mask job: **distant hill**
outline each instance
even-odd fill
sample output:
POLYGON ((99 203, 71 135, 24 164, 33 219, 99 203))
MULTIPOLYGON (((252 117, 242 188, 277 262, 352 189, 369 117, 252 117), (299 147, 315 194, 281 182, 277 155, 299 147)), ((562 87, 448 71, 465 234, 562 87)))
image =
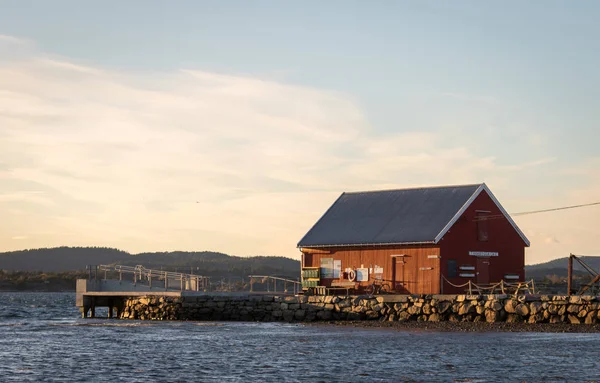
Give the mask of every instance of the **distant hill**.
POLYGON ((59 272, 85 270, 86 265, 113 264, 130 265, 142 265, 148 268, 162 268, 170 271, 191 272, 206 276, 246 276, 251 274, 260 275, 276 275, 297 278, 300 273, 300 265, 299 261, 284 257, 267 256, 239 257, 216 252, 166 252, 131 254, 117 249, 96 247, 59 247, 53 248, 35 249, 0 253, 0 270, 15 271, 32 271, 59 272))
MULTIPOLYGON (((564 257, 544 263, 525 266, 526 279, 542 279, 547 276, 554 275, 561 277, 567 277, 568 269, 568 257, 564 257)), ((580 257, 585 263, 598 272, 600 269, 600 257, 588 256, 580 257)), ((574 275, 589 275, 581 265, 575 260, 573 264, 574 275)))
MULTIPOLYGON (((28 271, 61 272, 85 270, 86 265, 117 264, 133 266, 142 265, 148 268, 163 268, 170 271, 190 272, 207 276, 246 276, 251 274, 260 275, 277 275, 295 278, 299 276, 300 265, 299 261, 283 257, 266 256, 244 257, 231 256, 223 253, 205 251, 199 252, 160 252, 133 254, 113 248, 93 247, 58 247, 17 251, 0 253, 0 270, 15 271, 28 271)), ((564 257, 544 263, 525 266, 526 279, 543 279, 547 276, 567 277, 568 258, 564 257)), ((580 258, 596 271, 600 270, 600 257, 588 257, 580 258)), ((588 274, 578 263, 574 261, 574 274, 580 276, 588 274)))

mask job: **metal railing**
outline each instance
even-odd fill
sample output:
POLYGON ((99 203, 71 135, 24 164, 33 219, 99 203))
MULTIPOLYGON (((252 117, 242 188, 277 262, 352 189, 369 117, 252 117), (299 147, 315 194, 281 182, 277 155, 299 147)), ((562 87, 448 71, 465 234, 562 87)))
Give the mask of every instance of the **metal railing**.
POLYGON ((249 275, 250 281, 250 292, 254 292, 254 284, 258 281, 266 285, 267 292, 279 292, 287 294, 292 294, 296 295, 300 292, 302 288, 302 284, 298 281, 285 278, 270 276, 256 275, 249 275), (287 288, 291 285, 291 291, 287 288), (280 286, 280 291, 276 290, 280 286))
POLYGON ((142 284, 152 287, 163 288, 167 290, 218 292, 248 291, 256 293, 264 293, 297 294, 302 291, 302 285, 300 281, 281 277, 261 275, 249 275, 249 284, 245 283, 243 277, 237 289, 233 288, 231 279, 241 277, 224 277, 217 281, 211 281, 210 277, 192 274, 150 269, 140 265, 135 266, 111 265, 100 265, 96 266, 88 266, 89 279, 99 279, 99 273, 104 271, 104 280, 109 279, 109 272, 112 278, 118 278, 119 281, 128 280, 136 284, 142 284), (260 284, 259 291, 255 291, 255 284, 260 284))
POLYGON ((104 271, 104 279, 107 279, 108 272, 118 273, 119 280, 123 280, 123 275, 133 275, 133 284, 141 283, 146 284, 150 287, 162 287, 166 290, 170 289, 184 291, 210 291, 210 278, 198 275, 174 272, 149 269, 141 265, 138 265, 134 267, 130 266, 114 265, 99 265, 98 270, 104 271))

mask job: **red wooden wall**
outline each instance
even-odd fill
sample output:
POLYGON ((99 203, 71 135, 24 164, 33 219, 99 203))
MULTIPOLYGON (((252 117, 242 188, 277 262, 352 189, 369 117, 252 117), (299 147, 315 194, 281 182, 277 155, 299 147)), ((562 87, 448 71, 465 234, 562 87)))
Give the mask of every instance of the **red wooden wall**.
MULTIPOLYGON (((376 266, 383 267, 383 278, 395 292, 405 294, 427 294, 440 292, 440 259, 434 256, 440 256, 440 248, 436 246, 411 247, 381 247, 359 248, 329 248, 330 254, 311 254, 309 249, 305 249, 303 267, 320 267, 321 258, 332 258, 336 260, 341 260, 342 271, 347 268, 371 268, 376 266), (401 258, 391 255, 403 255, 401 258)), ((321 279, 321 285, 330 287, 332 282, 340 279, 321 279)), ((356 284, 363 288, 372 283, 374 276, 370 275, 370 281, 356 284)))
MULTIPOLYGON (((454 284, 458 285, 463 284, 470 280, 475 283, 484 276, 486 265, 489 269, 489 283, 499 282, 507 274, 518 274, 520 282, 524 280, 524 261, 525 243, 506 218, 493 218, 502 214, 488 194, 484 190, 473 202, 466 211, 439 242, 442 257, 441 268, 443 276, 448 276, 448 259, 456 260, 457 268, 461 266, 471 266, 476 268, 470 272, 476 274, 471 278, 465 277, 447 278, 454 284), (490 219, 486 220, 488 236, 487 241, 478 241, 477 210, 482 211, 489 211, 490 219), (498 256, 480 258, 468 255, 470 251, 489 252, 497 252, 498 256), (489 261, 489 265, 484 264, 489 261)), ((442 293, 464 293, 464 289, 457 289, 444 282, 442 286, 442 293)), ((458 269, 457 274, 469 272, 458 269)))

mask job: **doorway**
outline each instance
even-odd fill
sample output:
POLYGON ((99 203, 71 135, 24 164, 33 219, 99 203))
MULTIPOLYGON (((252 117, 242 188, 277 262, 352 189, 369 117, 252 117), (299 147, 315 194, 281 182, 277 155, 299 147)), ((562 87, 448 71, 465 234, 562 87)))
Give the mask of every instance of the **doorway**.
POLYGON ((408 292, 405 279, 405 267, 406 263, 405 260, 405 256, 394 256, 392 264, 393 268, 393 290, 397 293, 403 294, 407 294, 408 292))
POLYGON ((489 272, 490 261, 489 257, 478 257, 477 260, 477 283, 480 284, 488 284, 490 283, 490 279, 489 272))

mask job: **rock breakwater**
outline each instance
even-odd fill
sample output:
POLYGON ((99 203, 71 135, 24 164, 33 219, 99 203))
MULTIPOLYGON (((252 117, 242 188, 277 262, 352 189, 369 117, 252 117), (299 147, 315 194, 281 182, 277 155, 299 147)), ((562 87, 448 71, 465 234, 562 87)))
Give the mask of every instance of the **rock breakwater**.
POLYGON ((275 321, 296 322, 378 320, 382 321, 475 322, 545 323, 594 324, 600 322, 600 297, 586 296, 570 296, 526 295, 519 296, 497 295, 394 295, 372 296, 294 296, 248 295, 235 296, 219 295, 192 295, 180 297, 158 297, 154 296, 126 298, 119 315, 122 319, 160 320, 223 320, 246 321, 275 321))

